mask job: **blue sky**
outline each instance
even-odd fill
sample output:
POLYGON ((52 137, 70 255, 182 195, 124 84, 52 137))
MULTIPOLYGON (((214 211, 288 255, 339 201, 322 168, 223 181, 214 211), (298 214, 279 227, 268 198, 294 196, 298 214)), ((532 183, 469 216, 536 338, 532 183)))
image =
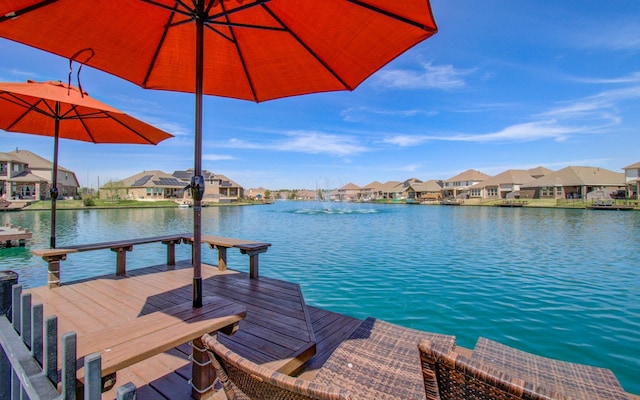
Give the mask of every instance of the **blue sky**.
MULTIPOLYGON (((636 0, 518 0, 431 0, 439 32, 381 69, 354 91, 317 94, 257 103, 207 96, 204 101, 203 168, 227 176, 247 188, 332 188, 352 183, 363 186, 375 180, 447 179, 471 167, 493 176, 509 168, 527 169, 541 165, 554 170, 570 165, 597 166, 620 172, 622 167, 640 161, 640 1, 636 0)), ((177 136, 156 146, 103 145, 61 140, 59 164, 76 172, 82 186, 94 187, 112 179, 123 179, 144 170, 161 170, 168 173, 193 167, 193 128, 194 100, 191 94, 145 90, 120 79, 84 66, 80 77, 83 88, 93 97, 177 136)), ((67 80, 68 60, 0 38, 0 81, 67 80)), ((22 147, 50 159, 54 146, 51 138, 0 132, 0 153, 22 147)))

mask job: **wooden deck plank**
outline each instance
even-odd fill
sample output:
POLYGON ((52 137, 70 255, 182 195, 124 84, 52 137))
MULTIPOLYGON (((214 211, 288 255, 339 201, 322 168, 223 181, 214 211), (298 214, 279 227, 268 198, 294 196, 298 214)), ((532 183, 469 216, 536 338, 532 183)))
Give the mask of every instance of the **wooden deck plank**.
MULTIPOLYGON (((299 285, 270 278, 249 279, 248 273, 230 270, 220 271, 209 265, 203 265, 203 294, 223 297, 247 307, 246 320, 241 321, 238 334, 231 337, 237 347, 249 349, 254 361, 289 372, 311 357, 315 351, 315 336, 310 330, 312 325, 299 285)), ((46 315, 56 313, 61 321, 59 334, 72 330, 86 334, 118 325, 133 318, 192 300, 192 270, 190 261, 178 261, 175 266, 158 265, 145 268, 128 270, 125 276, 110 275, 61 285, 65 296, 54 295, 56 289, 44 287, 31 289, 35 298, 42 295, 46 315), (100 316, 92 316, 98 306, 105 312, 100 316), (87 317, 92 322, 85 328, 87 317), (72 326, 79 329, 67 329, 72 326)), ((170 387, 182 380, 188 389, 178 391, 190 394, 190 389, 185 380, 191 376, 189 357, 190 347, 182 347, 140 362, 118 372, 118 386, 130 380, 142 389, 139 393, 147 393, 150 398, 157 398, 161 392, 165 396, 171 393, 170 387)), ((115 398, 115 391, 105 393, 102 398, 115 398)))

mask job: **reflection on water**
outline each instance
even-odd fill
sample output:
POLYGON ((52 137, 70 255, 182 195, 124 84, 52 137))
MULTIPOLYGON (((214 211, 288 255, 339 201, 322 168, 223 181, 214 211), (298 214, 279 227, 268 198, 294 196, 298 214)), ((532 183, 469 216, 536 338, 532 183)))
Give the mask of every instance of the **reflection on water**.
POLYGON ((345 203, 313 202, 315 203, 306 203, 315 207, 306 207, 292 210, 290 211, 296 214, 315 215, 322 215, 326 214, 330 215, 335 214, 373 214, 381 212, 381 210, 372 205, 345 203))
MULTIPOLYGON (((612 369, 627 391, 640 394, 640 250, 640 212, 626 212, 548 209, 359 204, 284 201, 265 206, 205 208, 202 214, 203 233, 271 242, 273 246, 260 257, 261 274, 299 283, 307 303, 361 318, 369 315, 418 329, 454 334, 461 346, 473 347, 479 335, 540 355, 612 369)), ((192 210, 168 209, 61 211, 58 215, 58 245, 96 242, 192 231, 192 210)), ((70 255, 62 264, 62 281, 115 272, 115 253, 105 250, 70 255)), ((1 269, 15 269, 26 286, 46 285, 46 264, 23 248, 0 249, 1 269)), ((48 247, 50 213, 46 212, 0 213, 0 222, 28 227, 35 236, 29 247, 48 247)), ((166 247, 161 244, 136 246, 127 258, 128 269, 166 262, 166 247)), ((229 250, 229 266, 235 269, 248 271, 246 256, 229 250)), ((203 262, 216 263, 215 251, 203 246, 203 262)), ((182 244, 176 248, 178 259, 190 258, 190 247, 182 244)))

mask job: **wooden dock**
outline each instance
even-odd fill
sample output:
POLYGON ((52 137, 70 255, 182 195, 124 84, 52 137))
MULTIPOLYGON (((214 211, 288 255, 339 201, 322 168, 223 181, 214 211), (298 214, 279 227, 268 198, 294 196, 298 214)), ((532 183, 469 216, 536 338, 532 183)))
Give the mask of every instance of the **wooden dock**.
MULTIPOLYGON (((361 324, 362 320, 305 305, 299 285, 266 277, 250 279, 248 273, 230 270, 219 271, 217 267, 203 264, 203 295, 208 296, 220 296, 246 308, 246 317, 239 322, 239 329, 232 337, 220 333, 217 338, 228 347, 254 362, 311 380, 338 346, 361 324)), ((71 331, 77 332, 78 336, 100 336, 99 331, 117 331, 118 327, 129 326, 130 321, 192 301, 192 271, 190 261, 179 261, 175 266, 161 265, 128 271, 125 276, 113 274, 64 284, 55 288, 42 287, 29 289, 34 303, 43 302, 45 315, 58 315, 58 335, 71 331)), ((117 386, 130 382, 137 386, 137 399, 163 399, 179 400, 192 398, 192 363, 189 357, 192 351, 190 344, 182 345, 141 361, 117 372, 117 381, 112 389, 103 393, 102 399, 115 399, 117 386)), ((219 400, 227 399, 221 390, 210 397, 219 400)), ((472 350, 456 347, 458 353, 470 356, 472 350)), ((629 399, 640 400, 638 396, 629 393, 629 399)))
POLYGON ((27 229, 22 229, 21 227, 17 227, 17 228, 10 224, 5 225, 7 226, 0 227, 0 244, 4 243, 5 247, 11 247, 16 241, 19 246, 25 246, 27 240, 32 238, 32 233, 27 229))
MULTIPOLYGON (((203 265, 203 292, 205 296, 220 296, 247 307, 246 318, 240 321, 239 329, 233 336, 219 335, 221 342, 254 362, 288 373, 293 373, 304 367, 306 376, 312 376, 314 369, 322 365, 336 347, 360 324, 361 320, 307 306, 304 302, 299 285, 265 277, 250 279, 249 274, 231 270, 221 271, 215 266, 203 265)), ((34 303, 43 302, 45 315, 58 315, 59 335, 74 330, 80 337, 125 324, 133 319, 192 300, 192 271, 190 261, 178 261, 175 266, 161 265, 128 271, 125 276, 110 275, 64 284, 57 288, 40 287, 27 290, 32 294, 34 303)), ((138 388, 138 399, 155 399, 164 397, 170 399, 190 399, 192 393, 190 383, 191 375, 190 346, 186 344, 138 363, 118 372, 116 387, 131 380, 138 388)), ((115 399, 115 388, 103 394, 103 399, 115 399)))

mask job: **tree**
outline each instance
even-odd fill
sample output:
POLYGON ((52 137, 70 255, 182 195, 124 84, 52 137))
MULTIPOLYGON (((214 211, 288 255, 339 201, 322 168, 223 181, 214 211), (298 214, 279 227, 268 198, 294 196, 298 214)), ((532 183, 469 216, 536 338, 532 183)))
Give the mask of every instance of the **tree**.
POLYGON ((122 181, 117 179, 118 178, 108 179, 107 183, 102 186, 102 190, 106 191, 106 198, 112 202, 115 202, 120 199, 121 193, 125 192, 124 191, 124 185, 122 181))

